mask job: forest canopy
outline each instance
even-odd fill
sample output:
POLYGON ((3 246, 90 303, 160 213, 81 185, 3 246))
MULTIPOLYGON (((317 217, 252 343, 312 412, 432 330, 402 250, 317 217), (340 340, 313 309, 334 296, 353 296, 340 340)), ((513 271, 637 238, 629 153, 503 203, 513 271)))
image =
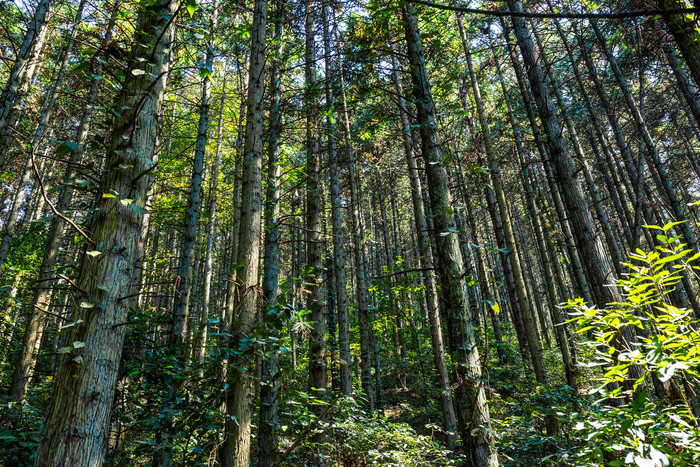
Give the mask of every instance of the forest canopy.
POLYGON ((688 0, 601 1, 255 0, 36 0, 0 2, 0 464, 25 466, 260 465, 671 466, 700 465, 700 332, 700 8, 688 0))

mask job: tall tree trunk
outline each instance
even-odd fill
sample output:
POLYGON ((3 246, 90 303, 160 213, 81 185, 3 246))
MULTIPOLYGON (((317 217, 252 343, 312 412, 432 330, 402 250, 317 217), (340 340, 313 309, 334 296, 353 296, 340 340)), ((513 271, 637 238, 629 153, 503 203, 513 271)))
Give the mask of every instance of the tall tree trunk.
POLYGON ((77 284, 79 288, 73 319, 76 323, 67 342, 72 343, 69 351, 62 356, 54 385, 53 395, 37 452, 35 465, 102 465, 110 426, 110 419, 120 358, 126 332, 130 297, 134 293, 136 270, 142 256, 140 234, 143 227, 143 209, 154 163, 159 114, 169 65, 168 58, 174 34, 173 18, 177 13, 177 4, 167 1, 145 2, 136 29, 134 44, 118 104, 124 110, 121 117, 116 119, 106 160, 101 193, 129 193, 130 202, 125 203, 119 198, 105 198, 100 194, 90 232, 92 248, 101 254, 84 258, 83 265, 77 284), (149 52, 147 62, 137 61, 145 52, 149 52), (153 44, 154 31, 162 39, 153 44))
MULTIPOLYGON (((550 154, 551 148, 545 144, 545 139, 542 135, 537 121, 535 105, 531 99, 529 89, 525 81, 526 77, 516 53, 515 47, 512 46, 508 34, 505 35, 510 59, 514 69, 527 115, 533 134, 538 151, 542 159, 548 183, 550 187, 552 199, 563 235, 567 252, 569 256, 572 281, 579 296, 583 296, 587 302, 593 302, 593 297, 581 261, 571 229, 571 224, 564 208, 559 191, 556 187, 550 154)), ((504 30, 508 30, 506 22, 502 20, 501 24, 504 30)))
POLYGON ((252 330, 256 314, 258 293, 262 202, 263 103, 264 94, 267 0, 256 0, 254 5, 247 104, 247 111, 241 193, 241 215, 240 230, 237 247, 238 256, 236 308, 238 312, 231 330, 232 336, 230 348, 237 352, 231 362, 235 370, 231 376, 232 383, 227 395, 227 415, 225 426, 227 434, 222 448, 221 459, 223 467, 242 467, 250 464, 251 413, 251 351, 246 341, 252 330))
MULTIPOLYGON (((563 195, 563 200, 571 220, 572 229, 581 258, 586 267, 592 283, 592 293, 601 306, 620 297, 616 289, 607 286, 614 278, 612 268, 605 256, 602 245, 598 236, 579 181, 576 175, 577 171, 562 132, 560 122, 555 112, 554 106, 550 97, 549 86, 539 62, 529 31, 522 17, 512 17, 514 29, 527 71, 532 91, 534 95, 545 135, 549 144, 552 162, 556 170, 555 180, 563 195)), ((514 11, 521 11, 522 7, 519 0, 508 0, 509 7, 514 11)))
MULTIPOLYGON (((305 86, 304 103, 306 110, 306 206, 305 225, 307 238, 306 249, 306 286, 310 292, 307 307, 310 311, 309 318, 314 323, 309 339, 309 385, 312 397, 319 399, 323 398, 328 382, 326 359, 326 319, 324 311, 324 300, 322 287, 324 274, 323 267, 323 252, 322 211, 321 198, 322 188, 320 184, 321 170, 318 129, 319 125, 319 114, 317 88, 316 47, 315 43, 316 7, 314 0, 305 0, 305 86)), ((319 416, 324 410, 325 404, 312 401, 311 410, 319 416)))
POLYGON ((53 0, 41 0, 37 5, 32 18, 29 22, 28 27, 4 88, 0 97, 0 170, 5 168, 8 162, 7 158, 14 125, 24 102, 26 95, 27 86, 32 79, 35 66, 31 60, 37 60, 43 46, 43 40, 45 36, 48 23, 50 9, 53 4, 53 0))
POLYGON ((345 266, 345 254, 343 234, 337 147, 334 121, 331 114, 334 103, 334 99, 331 80, 335 72, 331 65, 331 40, 329 28, 330 18, 328 11, 328 1, 323 2, 323 19, 325 66, 325 82, 326 104, 328 111, 327 125, 328 131, 328 145, 332 227, 334 274, 337 308, 339 345, 340 357, 339 362, 340 390, 343 395, 349 395, 352 391, 351 358, 349 332, 349 318, 346 275, 345 266))
POLYGON ((360 212, 360 195, 356 171, 357 167, 355 153, 353 149, 353 144, 342 69, 340 69, 338 74, 340 81, 341 100, 343 116, 344 143, 346 147, 349 173, 348 177, 351 191, 351 218, 353 245, 353 257, 355 266, 357 311, 360 331, 360 359, 362 392, 364 393, 365 409, 370 413, 374 411, 374 393, 371 380, 372 371, 371 358, 372 347, 370 335, 371 327, 369 312, 370 305, 367 278, 367 268, 363 242, 364 237, 360 212))
POLYGON ((546 383, 547 379, 542 352, 541 342, 538 336, 536 318, 530 304, 523 273, 518 254, 518 248, 510 218, 501 176, 500 167, 496 158, 496 149, 492 140, 480 88, 472 62, 471 56, 461 17, 457 19, 469 73, 478 116, 487 156, 490 178, 496 201, 505 241, 513 273, 514 285, 516 291, 519 308, 521 312, 529 351, 534 372, 537 381, 542 384, 546 383))
MULTIPOLYGON (((210 70, 213 70, 214 53, 213 38, 207 43, 205 66, 206 71, 202 85, 197 138, 195 143, 194 158, 184 225, 179 267, 174 292, 173 316, 169 336, 169 344, 177 346, 182 345, 186 339, 189 310, 189 303, 194 265, 194 253, 196 242, 196 236, 201 206, 202 181, 208 136, 211 87, 210 70)), ((214 36, 216 32, 218 9, 218 1, 214 1, 209 35, 214 36)))
POLYGON ((554 322, 556 335, 563 361, 567 384, 573 388, 577 388, 576 377, 577 372, 575 368, 568 339, 566 335, 566 324, 557 305, 557 295, 555 287, 555 274, 552 265, 555 261, 554 253, 545 246, 545 237, 540 222, 540 216, 535 205, 535 196, 528 164, 525 158, 516 117, 511 107, 510 101, 501 72, 498 57, 492 47, 493 56, 499 76, 509 118, 514 137, 515 147, 521 167, 523 184, 525 189, 524 200, 524 205, 530 218, 541 259, 541 265, 544 275, 545 290, 554 322))
POLYGON ((458 428, 469 465, 482 466, 497 466, 498 461, 487 402, 484 393, 479 356, 472 324, 465 310, 467 299, 466 284, 463 277, 463 265, 454 223, 452 201, 449 189, 449 182, 442 155, 433 101, 424 58, 418 23, 413 5, 407 3, 402 9, 414 95, 420 127, 422 153, 425 161, 429 192, 435 226, 439 233, 436 243, 445 309, 448 320, 449 341, 455 364, 454 376, 457 384, 455 391, 458 410, 458 428))
MULTIPOLYGON (((275 55, 272 61, 270 82, 272 92, 269 116, 270 122, 268 137, 268 152, 267 187, 265 213, 265 226, 264 265, 262 291, 263 295, 263 323, 271 338, 277 338, 282 316, 277 300, 279 289, 280 259, 280 167, 278 160, 280 151, 279 144, 282 127, 281 108, 282 92, 281 87, 282 55, 284 43, 283 38, 285 15, 283 0, 276 0, 274 15, 274 35, 275 55)), ((273 342, 265 345, 261 368, 260 408, 258 440, 259 453, 258 458, 258 466, 265 467, 274 465, 277 459, 278 443, 277 429, 278 419, 278 406, 280 369, 277 345, 273 342)))
POLYGON ((425 292, 428 319, 430 326, 433 359, 437 375, 438 384, 441 390, 440 401, 443 418, 443 427, 448 436, 448 446, 453 450, 455 442, 456 421, 449 378, 445 361, 445 353, 441 326, 435 275, 433 268, 432 254, 423 200, 423 189, 416 163, 410 122, 399 74, 398 62, 392 52, 392 63, 394 84, 397 93, 402 130, 402 137, 410 182, 418 249, 418 260, 425 292))
MULTIPOLYGON (((527 71, 532 91, 536 102, 543 128, 549 143, 551 159, 556 170, 556 181, 562 193, 571 221, 572 229, 581 258, 586 267, 591 283, 593 296, 601 307, 621 299, 617 289, 608 285, 615 279, 613 269, 606 258, 583 193, 570 152, 562 133, 561 125, 550 96, 549 86, 539 62, 530 33, 522 17, 512 16, 514 29, 527 71)), ((622 328, 617 348, 633 348, 634 334, 630 326, 622 328)), ((514 11, 522 11, 520 0, 507 0, 510 8, 514 11)), ((639 367, 633 366, 629 370, 631 379, 635 380, 641 375, 639 367)))
MULTIPOLYGON (((697 85, 700 85, 700 32, 696 14, 666 14, 662 16, 674 38, 689 69, 697 85)), ((655 0, 660 9, 668 9, 689 8, 698 4, 684 0, 655 0)))
MULTIPOLYGON (((54 268, 58 251, 59 242, 65 231, 65 223, 56 215, 51 222, 36 283, 33 294, 29 317, 9 393, 12 401, 20 401, 24 396, 28 381, 28 375, 27 370, 34 356, 32 351, 36 346, 36 342, 40 335, 40 329, 44 311, 41 307, 48 307, 48 297, 51 290, 49 281, 53 280, 54 268)), ((76 136, 76 149, 72 152, 66 168, 64 179, 65 183, 59 197, 57 210, 62 213, 69 209, 73 199, 73 184, 71 180, 74 171, 73 167, 83 157, 88 130, 101 80, 93 80, 87 98, 87 102, 80 120, 76 136)), ((115 14, 118 10, 118 4, 115 4, 110 22, 104 40, 110 40, 114 24, 115 14)), ((74 34, 69 37, 69 43, 66 48, 66 52, 70 52, 74 38, 74 34)), ((76 26, 82 16, 82 7, 82 2, 76 17, 76 26)), ((102 64, 98 62, 95 69, 97 76, 101 75, 102 64)), ((64 59, 67 64, 67 55, 64 59)))
MULTIPOLYGON (((199 329, 197 339, 197 360, 201 366, 204 362, 207 339, 209 318, 211 311, 211 290, 213 274, 213 261, 214 239, 216 227, 216 219, 218 188, 219 170, 221 163, 221 149, 223 137, 223 125, 226 97, 227 72, 224 68, 224 73, 220 100, 220 104, 217 127, 217 134, 215 158, 212 169, 209 211, 207 225, 207 233, 202 307, 203 311, 199 324, 199 329)), ((200 370, 200 378, 203 377, 203 370, 200 370)))

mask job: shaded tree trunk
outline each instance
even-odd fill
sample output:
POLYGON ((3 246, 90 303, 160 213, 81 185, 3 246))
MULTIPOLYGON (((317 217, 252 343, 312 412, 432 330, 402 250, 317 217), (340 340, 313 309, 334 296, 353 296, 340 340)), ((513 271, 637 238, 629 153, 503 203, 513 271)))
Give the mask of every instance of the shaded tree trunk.
POLYGON ((415 158, 411 127, 400 78, 398 64, 392 52, 393 80, 397 92, 402 131, 402 138, 410 183, 418 248, 418 263, 421 270, 422 281, 425 288, 426 307, 430 327, 433 358, 440 390, 440 401, 443 418, 443 427, 448 436, 448 447, 454 448, 455 440, 456 421, 449 378, 445 361, 444 348, 435 275, 433 268, 432 253, 423 199, 423 190, 415 158))
POLYGON ((73 319, 76 323, 68 341, 72 345, 61 359, 47 416, 36 457, 35 465, 102 465, 110 426, 110 419, 119 363, 127 327, 128 310, 131 304, 129 299, 138 285, 136 269, 142 256, 140 237, 144 218, 143 209, 154 163, 158 119, 169 65, 168 58, 174 34, 173 18, 178 6, 168 0, 144 3, 136 29, 134 46, 119 100, 119 107, 124 109, 121 118, 116 118, 101 184, 103 193, 129 193, 131 203, 122 203, 119 198, 105 198, 100 195, 97 201, 98 207, 90 229, 91 246, 99 255, 86 257, 77 284, 79 288, 73 319), (137 58, 145 51, 150 51, 151 62, 138 62, 137 58), (154 45, 152 38, 154 31, 162 38, 154 45), (133 74, 133 70, 144 69, 145 73, 133 74))
POLYGON ((227 434, 221 452, 222 465, 226 467, 242 467, 250 464, 251 413, 251 350, 247 341, 255 321, 258 295, 262 202, 263 103, 264 94, 267 0, 256 0, 254 5, 247 104, 247 110, 241 192, 241 218, 239 236, 237 244, 238 256, 236 308, 238 312, 231 329, 232 336, 230 346, 237 353, 230 362, 233 367, 232 382, 226 398, 227 412, 225 427, 227 434))
POLYGON ((413 6, 409 4, 402 7, 402 11, 415 101, 420 129, 422 153, 426 163, 426 173, 435 226, 438 233, 436 244, 445 310, 448 320, 449 341, 455 364, 454 375, 457 385, 455 390, 458 419, 458 428, 463 444, 462 448, 468 456, 468 464, 482 466, 498 466, 498 457, 495 450, 495 442, 491 428, 489 409, 485 397, 477 347, 472 324, 466 313, 467 295, 463 272, 463 266, 452 211, 452 203, 446 169, 442 166, 443 160, 435 115, 435 110, 426 68, 417 20, 413 6))
POLYGON ((32 18, 29 22, 28 27, 4 88, 0 97, 0 169, 5 169, 8 162, 7 158, 12 134, 27 92, 27 87, 32 78, 36 65, 32 61, 37 60, 43 46, 43 42, 47 28, 50 10, 53 4, 53 0, 41 0, 37 5, 32 18))
MULTIPOLYGON (((263 323, 271 338, 277 338, 282 318, 282 314, 278 303, 280 263, 280 166, 278 161, 280 150, 280 135, 282 128, 281 105, 282 96, 281 81, 283 42, 283 33, 285 17, 284 3, 280 0, 275 0, 273 44, 276 48, 270 72, 271 91, 270 124, 268 135, 268 156, 266 204, 265 209, 265 232, 262 310, 263 314, 263 323)), ((272 342, 264 345, 264 354, 261 364, 260 417, 258 439, 259 452, 258 465, 264 467, 275 465, 278 448, 277 426, 278 422, 278 406, 280 369, 277 344, 272 342)))
POLYGON ((490 132, 480 88, 473 65, 461 17, 457 18, 462 40, 463 50, 467 63, 478 116, 487 156, 490 178, 494 193, 506 245, 513 275, 514 285, 527 339, 527 344, 536 380, 541 384, 546 383, 547 377, 543 360, 541 344, 537 330, 536 318, 530 304, 523 273, 518 254, 518 247, 511 221, 501 178, 500 168, 496 156, 496 150, 490 132))

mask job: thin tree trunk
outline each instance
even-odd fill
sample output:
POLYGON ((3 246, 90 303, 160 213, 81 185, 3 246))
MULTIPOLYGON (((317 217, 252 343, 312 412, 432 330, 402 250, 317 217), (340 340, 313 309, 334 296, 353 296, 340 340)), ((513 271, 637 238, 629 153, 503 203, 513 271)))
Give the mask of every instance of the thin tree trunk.
MULTIPOLYGON (((203 311, 199 324, 199 329, 197 339, 197 360, 201 366, 204 362, 207 339, 209 317, 211 313, 211 290, 213 274, 213 261, 214 239, 216 227, 216 221, 218 186, 219 170, 221 163, 221 149, 223 137, 223 121, 225 108, 226 96, 227 73, 225 69, 224 71, 217 128, 217 134, 215 158, 212 169, 212 174, 209 211, 207 226, 207 232, 204 279, 203 289, 203 299, 202 303, 203 311)), ((203 370, 200 370, 199 378, 203 377, 203 370)))
POLYGON ((29 23, 21 45, 7 81, 0 97, 0 169, 4 170, 9 161, 7 160, 11 137, 20 111, 23 106, 28 84, 32 80, 35 67, 32 61, 37 60, 43 46, 43 41, 47 28, 50 9, 54 0, 41 0, 37 5, 33 16, 29 23))
POLYGON ((235 370, 231 376, 232 382, 226 398, 227 416, 225 426, 227 435, 222 448, 221 459, 223 467, 242 467, 250 464, 251 411, 251 393, 250 350, 244 340, 250 335, 256 316, 258 293, 262 203, 263 100, 264 95, 267 0, 256 0, 254 5, 247 104, 247 113, 241 193, 241 215, 240 230, 237 247, 238 257, 236 309, 238 313, 231 329, 232 337, 230 345, 238 354, 233 357, 231 363, 235 370))
POLYGON ((343 395, 348 395, 352 393, 351 361, 349 331, 349 320, 344 242, 343 235, 337 148, 336 144, 335 125, 330 112, 334 105, 334 99, 331 81, 334 71, 331 65, 331 40, 329 28, 330 18, 328 11, 328 1, 323 2, 323 20, 325 63, 325 82, 326 102, 329 112, 327 120, 328 136, 328 148, 329 160, 333 250, 335 288, 336 294, 340 360, 339 358, 340 390, 343 395))
MULTIPOLYGON (((307 237, 306 248, 306 268, 305 287, 310 291, 307 307, 310 311, 309 318, 314 324, 309 337, 309 387, 313 398, 322 399, 328 384, 326 357, 326 319, 324 311, 324 300, 322 287, 324 274, 323 267, 323 254, 322 215, 321 196, 322 188, 320 184, 321 170, 318 129, 319 125, 319 113, 317 91, 316 47, 315 43, 316 7, 314 0, 305 0, 305 88, 304 103, 306 110, 306 203, 305 227, 307 237)), ((318 415, 324 412, 325 405, 319 402, 311 402, 311 410, 318 415)))
POLYGON ((518 247, 511 222, 500 173, 500 167, 496 158, 496 149, 492 140, 479 85, 474 69, 461 17, 457 19, 468 68, 478 116, 487 156, 490 178, 494 193, 506 245, 513 274, 514 285, 527 339, 527 344, 536 380, 542 384, 546 383, 547 375, 545 370, 541 344, 537 330, 536 318, 530 304, 523 273, 518 254, 518 247))
POLYGON ((426 68, 418 23, 413 5, 407 3, 402 9, 414 95, 420 127, 422 153, 426 164, 426 173, 435 226, 439 232, 436 240, 436 248, 439 258, 439 267, 445 310, 448 320, 449 341, 455 364, 454 376, 457 384, 455 391, 458 412, 458 428, 463 444, 462 448, 468 456, 467 464, 478 466, 497 466, 498 461, 493 434, 491 430, 490 416, 481 378, 480 361, 473 328, 465 309, 467 302, 466 284, 463 275, 463 265, 455 229, 447 172, 442 165, 443 161, 436 121, 435 110, 426 68))
POLYGON ((401 121, 402 136, 408 169, 408 176, 411 183, 411 199, 413 203, 413 215, 415 220, 418 249, 418 265, 421 269, 421 274, 425 288, 425 297, 430 327, 430 340, 433 352, 433 361, 437 375, 438 384, 440 388, 440 406, 442 410, 442 419, 443 427, 447 436, 447 444, 450 449, 454 449, 457 424, 452 397, 452 391, 445 361, 445 346, 443 342, 437 291, 435 280, 435 274, 432 269, 433 265, 433 258, 428 231, 428 225, 425 218, 425 206, 423 202, 423 189, 418 172, 411 133, 411 126, 399 74, 399 70, 395 55, 392 52, 391 57, 393 72, 394 84, 398 98, 401 121))
POLYGON ((360 213, 360 196, 356 171, 356 158, 354 150, 347 104, 344 79, 342 67, 339 66, 338 74, 341 99, 344 140, 348 165, 349 178, 351 193, 351 218, 353 245, 353 257, 356 270, 355 275, 357 284, 356 291, 357 310, 360 333, 360 352, 361 384, 364 397, 366 411, 370 413, 374 411, 375 405, 374 393, 371 380, 371 357, 372 347, 370 335, 371 331, 371 326, 369 314, 369 295, 367 279, 367 268, 363 244, 362 221, 360 213))
MULTIPOLYGON (((172 312, 173 316, 169 336, 169 344, 177 346, 182 345, 187 335, 187 323, 189 312, 189 305, 194 265, 194 253, 196 241, 196 235, 201 206, 201 200, 202 182, 208 134, 211 87, 211 78, 208 70, 213 70, 213 65, 215 53, 212 40, 207 42, 206 47, 205 73, 202 85, 197 138, 195 143, 194 158, 184 225, 182 244, 180 251, 180 262, 174 290, 175 297, 172 312)), ((210 34, 214 35, 216 31, 218 10, 218 0, 213 3, 210 34)))
MULTIPOLYGON (((267 187, 265 213, 265 231, 263 285, 262 285, 263 323, 271 338, 277 338, 282 316, 277 300, 279 289, 280 259, 280 166, 278 162, 280 136, 282 128, 281 107, 282 92, 281 87, 282 55, 284 43, 282 39, 285 19, 284 3, 280 0, 276 0, 274 15, 274 35, 273 42, 276 47, 275 56, 272 62, 270 79, 272 91, 270 113, 270 126, 268 136, 268 152, 267 187)), ((280 372, 278 350, 276 343, 270 343, 263 346, 264 355, 261 364, 260 413, 259 420, 258 445, 259 449, 258 466, 265 467, 274 465, 277 459, 278 439, 277 435, 279 384, 280 372)))
MULTIPOLYGON (((48 298, 51 288, 49 283, 53 278, 53 270, 60 240, 65 232, 65 223, 56 215, 52 220, 43 254, 42 261, 33 294, 30 315, 25 331, 9 394, 10 400, 21 401, 27 388, 28 380, 27 370, 30 362, 34 357, 32 350, 36 347, 44 311, 41 307, 48 306, 48 298)), ((94 80, 88 93, 86 105, 79 124, 76 137, 77 147, 71 154, 64 178, 66 182, 59 196, 57 210, 62 213, 69 209, 72 202, 73 186, 70 180, 73 174, 73 166, 81 159, 85 149, 85 143, 94 105, 99 87, 100 80, 94 80)), ((107 28, 105 40, 111 38, 115 14, 118 9, 118 3, 114 8, 111 21, 107 28)), ((65 52, 63 67, 64 69, 74 38, 74 33, 69 39, 65 52)), ((82 16, 83 1, 80 5, 75 22, 77 26, 82 16)), ((98 63, 99 69, 94 70, 100 75, 102 66, 98 63)), ((56 87, 60 85, 59 78, 56 87)))

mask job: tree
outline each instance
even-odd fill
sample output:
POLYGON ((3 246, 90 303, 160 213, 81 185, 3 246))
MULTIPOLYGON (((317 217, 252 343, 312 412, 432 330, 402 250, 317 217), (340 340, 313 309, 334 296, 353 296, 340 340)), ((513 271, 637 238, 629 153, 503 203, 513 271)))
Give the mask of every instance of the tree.
POLYGON ((407 5, 402 8, 415 103, 420 124, 421 146, 425 161, 430 199, 436 228, 439 232, 436 244, 439 261, 439 271, 443 294, 450 346, 456 365, 454 377, 457 383, 455 393, 457 405, 458 427, 464 451, 470 456, 471 465, 498 465, 490 423, 490 415, 484 392, 472 322, 466 315, 466 291, 463 275, 463 266, 456 236, 447 176, 443 163, 433 101, 425 67, 422 44, 413 5, 407 5))
POLYGON ((104 459, 119 363, 128 323, 128 312, 135 293, 133 279, 142 254, 140 238, 143 230, 144 209, 151 173, 155 166, 154 156, 159 114, 169 66, 169 55, 174 33, 173 19, 178 10, 174 3, 166 0, 143 5, 135 32, 131 60, 117 105, 125 111, 115 120, 97 204, 99 208, 92 222, 87 242, 92 249, 85 253, 83 267, 75 289, 75 312, 72 317, 73 329, 60 362, 49 409, 36 457, 36 465, 86 464, 101 465, 104 459), (159 42, 152 43, 153 31, 158 32, 159 42))
POLYGON ((249 464, 251 419, 251 376, 248 361, 250 349, 248 338, 255 320, 257 304, 258 274, 262 211, 262 182, 263 120, 267 0, 257 0, 254 5, 247 104, 247 114, 241 192, 241 223, 237 245, 238 251, 237 260, 241 266, 237 270, 237 316, 231 328, 233 336, 229 345, 239 353, 229 364, 233 366, 232 383, 227 396, 227 406, 226 437, 221 451, 222 464, 228 466, 243 466, 249 464))

